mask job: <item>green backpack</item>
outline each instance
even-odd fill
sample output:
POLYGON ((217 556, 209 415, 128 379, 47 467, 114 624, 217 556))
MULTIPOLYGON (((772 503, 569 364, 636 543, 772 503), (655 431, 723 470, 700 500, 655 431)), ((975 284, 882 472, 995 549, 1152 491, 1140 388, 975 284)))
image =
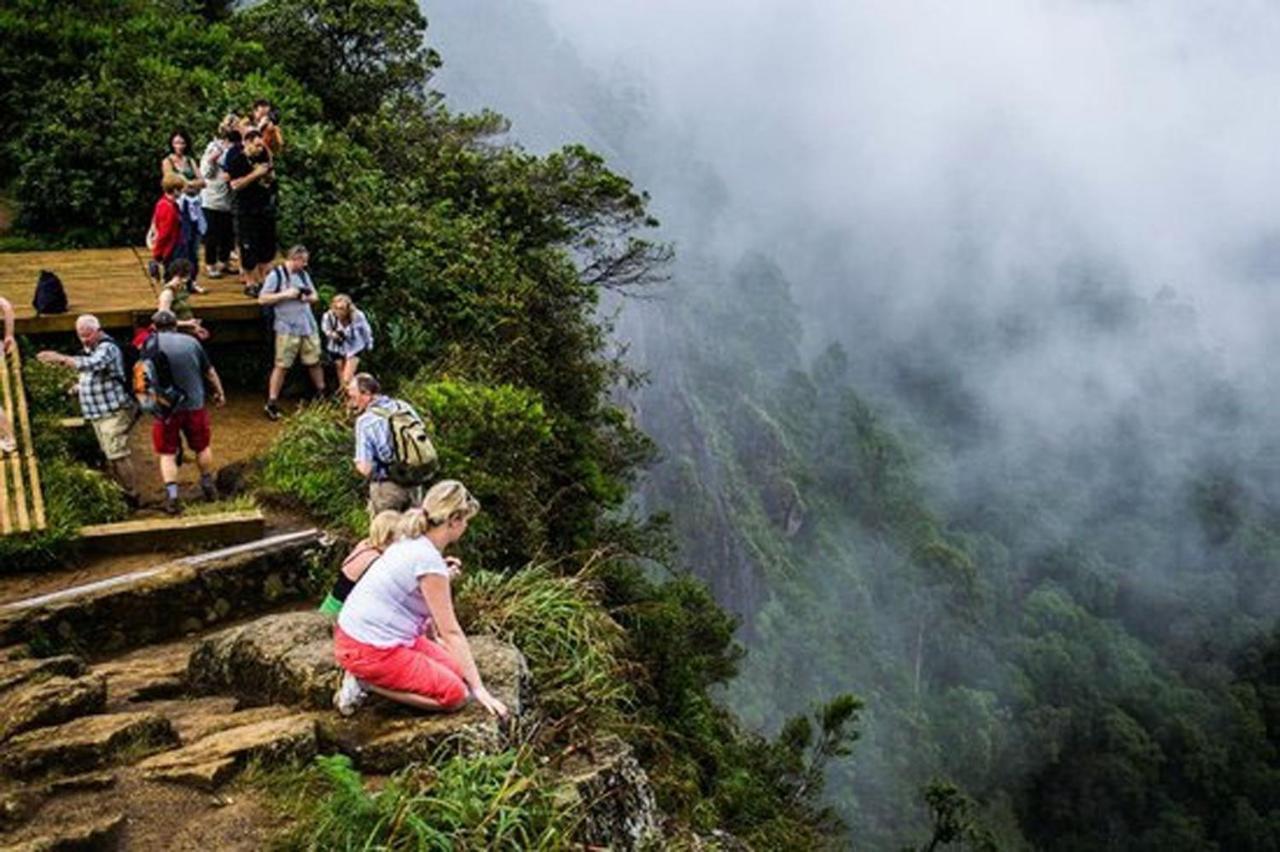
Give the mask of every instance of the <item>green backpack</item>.
POLYGON ((437 466, 438 456, 424 423, 412 410, 406 407, 391 409, 370 406, 369 411, 386 420, 390 430, 394 459, 385 468, 389 480, 397 484, 410 487, 420 486, 429 481, 437 466))

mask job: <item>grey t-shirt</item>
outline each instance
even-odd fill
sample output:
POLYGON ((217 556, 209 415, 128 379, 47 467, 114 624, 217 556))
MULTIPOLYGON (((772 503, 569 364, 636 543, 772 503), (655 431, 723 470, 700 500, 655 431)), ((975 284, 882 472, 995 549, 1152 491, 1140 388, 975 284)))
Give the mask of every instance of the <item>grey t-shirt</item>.
MULTIPOLYGON (((274 333, 303 337, 318 335, 318 328, 311 304, 296 298, 274 303, 274 333)), ((264 282, 261 292, 266 295, 285 291, 293 287, 304 293, 312 293, 314 289, 306 272, 292 273, 283 265, 271 271, 264 282)))
POLYGON ((184 402, 178 406, 178 410, 197 410, 205 407, 205 373, 209 370, 211 363, 204 349, 195 338, 183 333, 175 332, 158 332, 159 346, 169 363, 174 385, 181 389, 186 395, 184 402))

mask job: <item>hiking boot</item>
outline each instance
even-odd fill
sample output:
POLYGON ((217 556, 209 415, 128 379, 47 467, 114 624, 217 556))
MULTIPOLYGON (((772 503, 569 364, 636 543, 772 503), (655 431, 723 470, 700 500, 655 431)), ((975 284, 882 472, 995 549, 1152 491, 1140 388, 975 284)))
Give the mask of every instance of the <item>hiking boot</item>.
POLYGON ((364 701, 368 697, 368 693, 361 681, 349 672, 345 672, 340 686, 333 696, 333 705, 339 714, 345 717, 351 716, 364 701))
POLYGON ((202 477, 200 484, 200 488, 204 499, 208 502, 215 502, 218 498, 217 490, 214 481, 210 478, 206 478, 202 477))
POLYGON ((162 507, 164 512, 169 515, 174 516, 181 514, 182 510, 181 502, 176 498, 166 497, 162 507))
POLYGON ((17 450, 17 445, 16 440, 12 437, 7 437, 5 438, 0 438, 0 455, 4 455, 12 453, 17 450))
POLYGON ((277 421, 281 419, 283 413, 273 401, 268 401, 264 407, 264 413, 271 421, 277 421))

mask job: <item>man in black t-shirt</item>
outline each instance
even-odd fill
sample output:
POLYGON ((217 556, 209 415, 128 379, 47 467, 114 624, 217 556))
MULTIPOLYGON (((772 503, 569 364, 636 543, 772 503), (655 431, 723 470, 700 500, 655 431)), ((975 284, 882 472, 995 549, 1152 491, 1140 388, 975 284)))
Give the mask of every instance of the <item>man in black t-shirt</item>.
POLYGON ((243 145, 228 152, 226 167, 233 193, 233 209, 240 246, 240 260, 243 283, 247 292, 256 296, 266 275, 273 266, 277 250, 276 225, 276 181, 272 159, 259 131, 251 128, 243 133, 243 145))

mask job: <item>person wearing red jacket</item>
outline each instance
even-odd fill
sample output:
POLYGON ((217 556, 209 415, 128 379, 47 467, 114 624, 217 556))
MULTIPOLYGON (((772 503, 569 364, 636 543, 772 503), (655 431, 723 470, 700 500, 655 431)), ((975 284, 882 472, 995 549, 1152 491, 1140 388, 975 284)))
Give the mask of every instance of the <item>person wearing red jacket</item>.
POLYGON ((181 223, 178 202, 178 197, 185 187, 186 181, 181 175, 171 173, 165 175, 162 181, 163 194, 154 207, 151 231, 149 242, 152 255, 151 273, 154 278, 164 276, 178 246, 181 236, 181 223))

